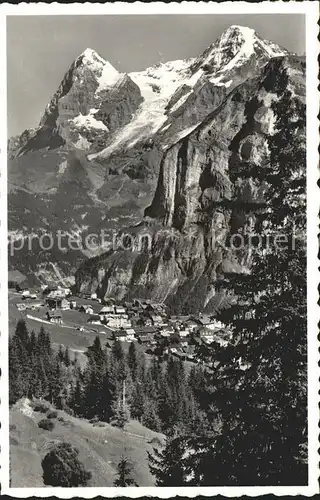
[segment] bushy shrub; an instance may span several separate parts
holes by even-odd
[[[44,458],[41,463],[43,471],[43,478],[44,484],[48,485],[66,487],[71,487],[86,486],[92,475],[91,472],[85,470],[84,465],[78,460],[78,450],[69,443],[62,442],[55,446]]]
[[[10,445],[19,445],[19,441],[14,437],[10,436]]]
[[[70,408],[66,405],[63,408],[63,409],[68,415],[73,416],[74,416],[74,410]]]
[[[74,423],[73,425],[69,420],[64,420],[62,424],[63,426],[68,427],[74,427]]]
[[[89,423],[95,424],[99,422],[99,418],[96,416],[92,418],[89,420]]]
[[[93,424],[94,427],[104,427],[107,425],[103,422],[99,422],[101,421],[98,422]]]
[[[38,427],[49,431],[52,431],[54,427],[54,422],[51,421],[53,420],[47,419],[43,419],[38,423]]]
[[[33,409],[35,412],[46,413],[49,409],[48,405],[47,405],[43,403],[34,403],[33,408]]]
[[[212,65],[208,63],[205,63],[202,67],[204,73],[211,73],[213,70],[214,69]]]
[[[163,446],[163,444],[159,438],[157,437],[155,437],[153,438],[148,442],[154,446],[159,446],[159,447]]]
[[[50,410],[47,414],[47,418],[49,419],[52,419],[57,418],[58,414],[58,412],[54,410],[51,411]]]

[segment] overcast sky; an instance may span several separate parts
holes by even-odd
[[[89,47],[95,50],[121,72],[127,72],[141,70],[158,62],[197,56],[220,36],[223,30],[233,24],[244,25],[255,29],[265,38],[269,39],[294,52],[305,53],[305,39],[304,16],[291,14],[285,15],[212,15],[190,15],[74,16],[7,16],[7,46],[8,62],[7,67],[8,89],[8,136],[20,133],[27,128],[37,126],[46,105],[72,62],[85,48]]]

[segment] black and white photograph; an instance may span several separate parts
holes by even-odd
[[[189,2],[189,8],[184,4],[162,4],[154,14],[150,5],[139,4],[142,11],[105,5],[53,4],[14,6],[0,12],[5,21],[6,109],[2,162],[2,235],[7,244],[7,256],[2,256],[2,295],[1,340],[7,362],[2,359],[5,398],[1,411],[1,431],[6,443],[1,450],[3,492],[19,496],[107,496],[174,495],[317,494],[318,403],[317,220],[319,194],[317,190],[318,101],[317,84],[317,11],[313,2],[234,3],[235,7]]]

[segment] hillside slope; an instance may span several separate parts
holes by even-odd
[[[55,428],[51,431],[40,429],[36,424],[45,416],[41,413],[35,412],[31,408],[29,400],[24,399],[17,402],[10,410],[10,441],[11,487],[43,487],[41,460],[55,443],[62,441],[69,442],[79,450],[79,458],[84,464],[86,469],[92,472],[92,478],[90,483],[96,487],[103,487],[112,486],[115,476],[117,464],[122,453],[132,461],[134,468],[132,476],[139,486],[154,486],[154,479],[149,472],[147,458],[147,451],[152,451],[153,446],[164,442],[164,436],[142,426],[135,420],[127,424],[124,431],[105,423],[102,427],[92,424],[85,420],[73,417],[62,411],[58,411],[58,418],[63,418],[63,422],[54,418]]]

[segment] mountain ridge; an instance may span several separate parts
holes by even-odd
[[[175,92],[180,89],[180,84],[192,87],[200,81],[204,74],[203,65],[207,75],[219,74],[216,78],[211,78],[211,82],[218,86],[231,86],[230,80],[224,82],[223,72],[229,64],[228,71],[234,66],[243,65],[242,57],[250,58],[259,47],[259,56],[273,57],[289,53],[272,42],[263,40],[255,30],[237,25],[232,25],[224,31],[218,39],[196,58],[191,58],[183,60],[170,61],[153,65],[140,72],[121,73],[94,50],[90,48],[85,49],[73,62],[66,73],[57,91],[50,100],[40,120],[38,128],[50,126],[56,131],[55,123],[57,110],[57,101],[69,93],[71,84],[79,80],[81,85],[85,79],[89,80],[89,91],[98,94],[107,88],[117,85],[120,78],[126,78],[137,85],[144,101],[153,100],[150,96],[159,90],[152,91],[152,86],[157,86],[157,80],[163,79],[166,92],[163,99],[168,101],[168,94],[172,98]],[[87,116],[83,111],[88,111],[88,121],[96,115],[95,108],[90,108],[87,103],[82,100],[81,105],[82,109],[80,115]],[[105,125],[102,120],[100,128],[105,131]],[[100,153],[93,153],[91,159],[96,158]],[[157,108],[162,105],[156,97]],[[19,154],[27,152],[23,149]],[[208,65],[213,66],[208,70]]]
[[[48,231],[53,232],[61,227],[69,234],[77,233],[84,237],[103,228],[111,231],[121,232],[140,223],[152,225],[154,220],[165,226],[170,219],[162,221],[153,214],[162,210],[161,205],[157,206],[157,188],[163,162],[181,142],[195,136],[211,114],[223,112],[223,103],[238,88],[243,89],[260,76],[269,61],[289,57],[289,52],[272,42],[263,40],[254,30],[235,25],[229,28],[198,57],[160,63],[138,72],[121,73],[92,49],[86,49],[73,61],[56,92],[49,102],[37,128],[23,133],[9,142],[9,231],[27,235],[30,231],[38,236]],[[39,267],[47,267],[46,261],[31,258],[23,265],[23,259],[10,258],[9,264],[13,269],[18,264],[24,274],[38,276]],[[72,254],[67,258],[59,252],[50,259],[58,265],[63,264],[63,276],[72,283],[79,259],[72,265]],[[36,219],[21,210],[27,202],[36,207],[40,216]],[[265,113],[263,120],[272,128],[272,116]],[[223,140],[220,131],[215,130],[216,141]],[[74,178],[77,168],[81,170],[81,179]],[[217,196],[208,187],[205,196]],[[48,212],[48,206],[55,207],[52,217]],[[237,119],[244,120],[243,109]],[[204,176],[201,183],[207,183]],[[173,229],[180,232],[180,226]],[[180,216],[174,215],[176,222]]]

